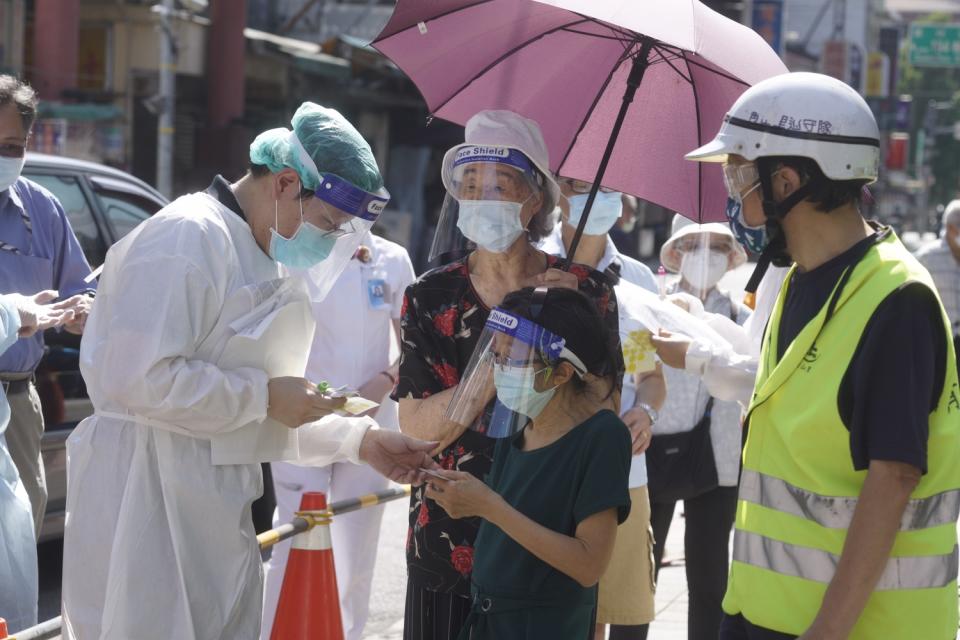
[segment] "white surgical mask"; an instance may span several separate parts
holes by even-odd
[[[598,191],[584,228],[584,233],[588,235],[605,235],[612,227],[620,217],[622,213],[622,194],[618,192],[608,192]],[[575,227],[579,225],[589,194],[577,194],[567,198],[569,205],[568,223]]]
[[[0,157],[0,192],[5,191],[15,183],[20,176],[25,162],[25,156],[20,158],[14,158]]]
[[[724,252],[715,251],[703,247],[683,255],[680,267],[680,272],[683,278],[695,289],[699,291],[707,291],[713,288],[726,272],[729,264],[728,255]]]
[[[459,205],[459,215],[457,226],[466,238],[472,241],[485,250],[496,253],[503,253],[519,238],[524,231],[520,216],[523,204],[507,201],[485,200],[460,200]]]

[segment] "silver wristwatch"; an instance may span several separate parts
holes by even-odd
[[[655,409],[649,404],[645,402],[637,402],[635,406],[643,410],[648,416],[652,425],[656,424],[659,418],[659,412]]]

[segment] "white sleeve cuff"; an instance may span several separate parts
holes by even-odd
[[[687,351],[685,359],[685,370],[690,373],[700,376],[704,374],[707,365],[712,357],[711,351],[704,345],[696,340],[692,340]]]

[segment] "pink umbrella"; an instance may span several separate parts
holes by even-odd
[[[599,185],[632,194],[700,221],[723,220],[726,197],[719,166],[685,161],[683,155],[714,137],[728,108],[751,83],[788,71],[774,51],[753,31],[718,14],[693,0],[398,0],[393,17],[372,45],[396,63],[418,86],[433,116],[463,124],[481,109],[510,109],[540,123],[551,155],[551,169],[564,176],[595,182],[578,232],[582,230]]]

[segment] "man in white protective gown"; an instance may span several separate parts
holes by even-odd
[[[352,401],[323,394],[303,375],[314,329],[306,287],[283,267],[307,269],[311,280],[328,290],[388,201],[372,151],[355,128],[336,111],[305,102],[292,119],[292,128],[265,131],[251,144],[249,172],[231,186],[219,175],[207,191],[182,196],[110,249],[81,348],[81,367],[96,414],[79,424],[68,440],[68,489],[63,578],[64,638],[83,640],[246,640],[260,636],[262,569],[249,505],[262,493],[261,462],[288,460],[319,466],[342,460],[365,463],[397,482],[421,482],[423,468],[436,468],[427,454],[435,445],[376,428],[372,419],[348,417]]]

